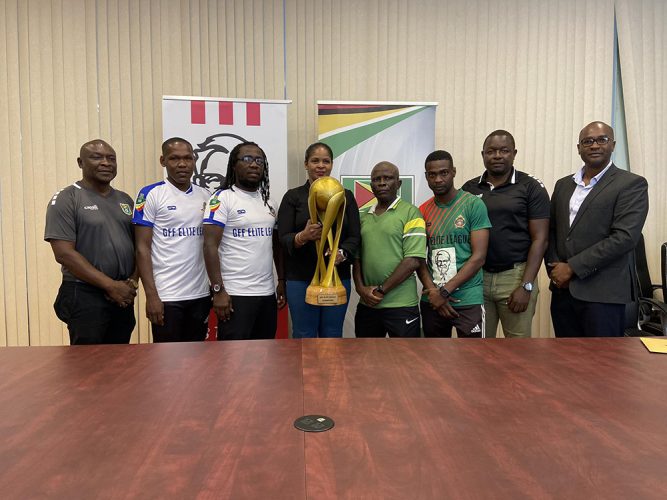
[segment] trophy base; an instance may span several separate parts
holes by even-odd
[[[347,301],[346,289],[342,285],[331,287],[324,287],[317,285],[310,285],[306,291],[306,295],[305,302],[312,305],[325,306],[335,306],[345,304]]]

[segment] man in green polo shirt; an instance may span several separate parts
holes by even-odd
[[[371,188],[378,202],[366,212],[361,212],[361,245],[353,266],[353,276],[356,290],[360,297],[355,317],[355,332],[357,337],[406,337],[420,337],[420,319],[415,272],[426,257],[426,237],[425,224],[417,207],[397,198],[397,192],[401,185],[398,168],[389,162],[380,162],[371,171]]]
[[[451,155],[447,151],[438,150],[428,155],[425,161],[425,174],[428,185],[435,195],[420,206],[420,210],[425,220],[428,246],[428,260],[419,267],[418,274],[424,288],[421,305],[424,333],[426,337],[452,337],[452,327],[456,327],[458,337],[484,337],[484,302],[482,269],[487,253],[490,223],[486,207],[483,201],[470,193],[454,188],[454,179],[456,172]]]

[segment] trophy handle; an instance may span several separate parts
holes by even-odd
[[[335,264],[335,257],[338,251],[340,238],[342,233],[342,225],[345,209],[346,201],[344,197],[342,207],[338,213],[336,220],[337,229],[333,244],[332,246],[330,241],[331,254],[329,267],[326,271],[325,282],[332,282],[334,286],[342,285]]]
[[[333,279],[335,268],[335,257],[338,250],[338,245],[342,230],[342,217],[344,213],[344,209],[346,200],[344,190],[332,196],[327,206],[323,222],[321,244],[322,252],[325,244],[325,234],[330,244],[330,256],[329,265],[321,276],[323,278],[321,282],[322,286],[328,287],[333,286]],[[338,221],[336,234],[331,245],[331,231],[334,221]],[[324,265],[324,259],[322,259],[322,265]]]
[[[313,196],[309,196],[308,199],[308,206],[311,224],[312,223],[314,224],[318,222],[318,212],[316,204],[316,198]]]
[[[322,256],[324,244],[323,238],[316,242],[317,262],[315,272],[310,285],[315,285],[319,283],[319,276],[325,274],[325,268]],[[316,224],[319,220],[316,202],[316,197],[312,196],[308,196],[308,206],[311,224]]]

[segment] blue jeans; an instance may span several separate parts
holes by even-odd
[[[305,302],[306,290],[310,283],[303,281],[286,281],[286,292],[292,324],[292,338],[338,338],[342,337],[342,330],[350,295],[350,279],[341,280],[346,291],[348,303],[336,306],[314,306]]]

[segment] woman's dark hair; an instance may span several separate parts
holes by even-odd
[[[305,162],[308,162],[309,158],[313,155],[315,150],[319,148],[323,148],[326,149],[332,161],[334,157],[333,152],[329,145],[322,142],[317,142],[312,144],[306,149],[305,156]]]

